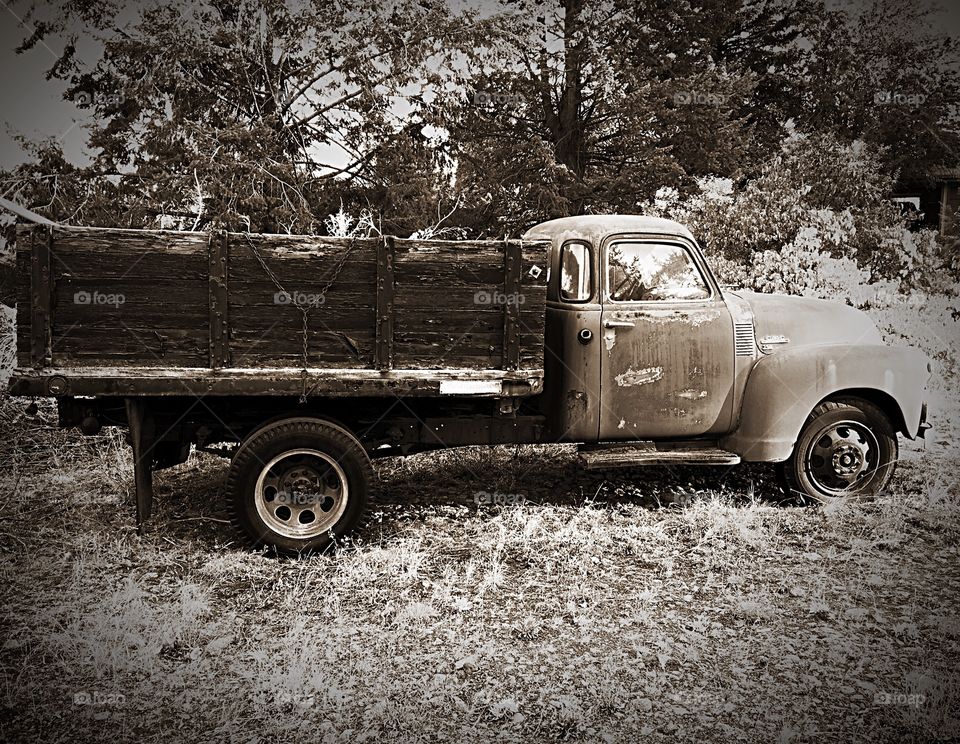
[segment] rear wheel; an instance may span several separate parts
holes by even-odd
[[[785,491],[803,501],[826,503],[838,500],[870,498],[880,493],[892,478],[898,456],[898,446],[896,434],[888,418],[880,408],[870,402],[858,399],[840,399],[819,404],[807,419],[790,458],[777,467]]]
[[[253,547],[271,547],[281,554],[290,555],[324,551],[358,527],[367,502],[371,469],[368,457],[359,442],[349,432],[333,423],[318,419],[294,418],[272,423],[254,432],[239,448],[232,463],[227,486],[231,521]]]

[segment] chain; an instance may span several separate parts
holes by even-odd
[[[307,402],[307,386],[309,362],[309,313],[313,306],[308,303],[294,303],[301,314],[302,365],[301,374],[301,394],[299,400],[301,404]],[[248,233],[242,233],[254,257],[279,292],[293,300],[294,298],[286,289],[273,271],[266,262],[262,255],[250,238]],[[318,295],[325,298],[326,294],[333,286],[338,279],[346,262],[352,253],[358,237],[352,235],[349,246],[338,259],[331,278],[325,282]]]

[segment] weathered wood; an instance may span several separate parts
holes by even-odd
[[[31,277],[32,267],[32,246],[31,227],[26,225],[18,225],[16,231],[16,275],[18,279],[16,284],[17,300],[16,330],[17,334],[17,363],[18,367],[26,368],[31,366],[32,331],[31,326],[32,309],[31,296],[31,282],[24,278]]]
[[[31,362],[35,368],[51,364],[51,318],[52,303],[51,280],[51,266],[53,242],[53,229],[49,227],[38,228],[31,231],[32,256],[31,264]]]
[[[394,327],[394,261],[395,245],[394,238],[390,236],[381,240],[378,251],[376,301],[376,336],[375,365],[377,369],[386,370],[393,367]]]
[[[134,397],[125,400],[127,418],[133,452],[135,483],[136,517],[138,532],[142,533],[145,523],[151,516],[153,496],[152,477],[152,467],[154,436],[154,422],[143,399]]]
[[[541,379],[543,372],[547,243],[511,241],[448,241],[199,233],[59,227],[53,228],[55,248],[49,273],[53,315],[48,325],[49,351],[44,358],[56,369],[135,369],[154,394],[184,394],[178,374],[167,388],[150,377],[151,368],[231,370],[298,369],[291,384],[301,386],[299,371],[303,365],[303,313],[287,296],[320,298],[307,312],[307,366],[312,369],[384,375],[385,385],[343,378],[319,383],[323,394],[382,394],[386,391],[418,389],[433,372],[479,373],[517,368],[526,379]],[[34,302],[33,286],[28,284],[30,313],[18,317],[21,357],[35,367],[43,305]],[[18,260],[28,260],[40,286],[42,252],[32,244],[18,246]],[[288,384],[258,383],[261,394],[288,394]],[[218,378],[213,385],[224,394],[241,389]],[[124,395],[140,391],[124,384],[110,388]],[[389,375],[398,370],[408,372],[398,382]],[[94,385],[86,375],[82,386],[88,391]],[[22,231],[32,238],[37,227]],[[505,300],[515,294],[523,303]],[[203,382],[197,394],[209,392]]]
[[[65,367],[27,375],[13,375],[10,392],[15,395],[49,395],[52,380],[62,392],[57,394],[124,396],[204,396],[241,395],[296,396],[301,392],[301,368],[294,366],[260,369],[211,370],[205,367],[159,368],[99,365],[83,367]],[[444,383],[470,381],[488,381],[497,388],[471,394],[477,397],[526,396],[543,392],[542,370],[534,368],[511,371],[488,369],[400,370],[382,371],[369,369],[313,368],[308,370],[307,382],[310,394],[339,397],[407,395],[417,397],[432,397],[457,394],[442,391]]]
[[[516,369],[520,363],[520,316],[521,298],[524,305],[526,298],[521,290],[521,270],[522,258],[520,245],[506,240],[504,247],[504,296],[506,300],[504,307],[503,353],[503,369]]]
[[[113,360],[148,366],[164,365],[177,366],[207,365],[209,360],[207,335],[205,329],[201,331],[152,325],[135,327],[124,325],[118,327],[102,324],[97,327],[73,326],[64,327],[54,326],[55,345],[53,350],[58,365],[95,364],[98,359],[108,364]]]
[[[228,269],[229,246],[226,231],[221,231],[210,236],[209,249],[209,346],[210,366],[215,369],[230,365],[229,332]]]

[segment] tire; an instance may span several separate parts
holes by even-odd
[[[872,498],[884,490],[893,476],[898,456],[898,445],[896,433],[888,417],[879,407],[865,400],[850,398],[825,402],[818,405],[805,422],[790,458],[778,466],[778,473],[785,491],[805,503],[829,503],[841,500],[858,500]]]
[[[327,551],[353,532],[359,526],[367,504],[372,472],[369,458],[358,440],[343,427],[321,419],[309,418],[290,418],[271,423],[253,432],[238,449],[232,461],[227,483],[227,496],[230,521],[250,547],[274,549],[278,554],[295,556]]]

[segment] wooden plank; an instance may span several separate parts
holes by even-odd
[[[210,367],[214,369],[230,365],[228,279],[229,272],[228,265],[229,245],[226,230],[211,234],[208,248],[209,260],[209,353]]]
[[[53,231],[51,227],[42,228],[38,226],[31,231],[31,364],[35,367],[41,367],[50,364],[51,358],[51,266],[53,243]]]
[[[10,388],[13,395],[47,395],[52,381],[65,394],[75,395],[166,396],[240,395],[297,396],[301,391],[301,370],[298,366],[253,370],[210,370],[206,367],[182,368],[138,368],[118,365],[114,367],[103,366],[53,369],[44,374],[12,375]],[[509,371],[488,369],[476,370],[398,370],[346,369],[308,369],[308,387],[310,394],[341,397],[409,395],[414,396],[440,396],[442,381],[482,380],[502,381],[502,392],[477,393],[466,397],[498,397],[502,395],[528,396],[543,392],[542,369]]]
[[[521,289],[521,270],[522,262],[521,247],[518,242],[506,241],[504,245],[504,293],[506,300],[504,306],[503,357],[503,369],[517,369],[520,362],[520,311],[522,294]]]
[[[376,305],[376,332],[375,363],[376,369],[385,370],[393,368],[394,326],[394,259],[395,245],[393,236],[389,236],[380,241],[377,266]]]
[[[24,368],[30,367],[31,362],[32,337],[31,324],[32,311],[31,292],[31,269],[32,256],[31,227],[24,225],[18,225],[16,231],[16,275],[17,303],[16,326],[17,352],[17,366]]]
[[[266,333],[275,332],[299,339],[302,317],[298,308],[292,305],[248,305],[237,303],[230,303],[231,342],[236,339],[238,333]],[[330,307],[324,306],[311,310],[309,327],[321,331],[337,330],[354,335],[368,336],[373,340],[376,314],[371,302],[364,307]]]
[[[279,327],[260,332],[243,329],[232,331],[232,366],[237,367],[247,367],[270,366],[278,358],[295,359],[302,365],[303,354],[301,333],[298,325],[295,330],[288,327]],[[368,328],[362,334],[329,330],[312,325],[308,330],[308,363],[334,367],[349,362],[352,367],[357,360],[364,366],[373,363],[375,340],[371,321]]]
[[[56,279],[67,278],[79,282],[97,281],[111,283],[125,283],[129,287],[141,286],[145,282],[155,282],[170,287],[185,283],[206,283],[208,279],[208,257],[205,249],[204,254],[150,252],[152,248],[142,248],[132,252],[127,246],[122,249],[106,251],[63,249],[58,238],[57,247],[57,257],[62,260],[54,263],[53,270]]]
[[[133,364],[148,366],[166,365],[171,367],[205,365],[209,364],[207,333],[201,336],[177,329],[152,328],[136,329],[126,327],[119,329],[99,329],[92,331],[79,327],[65,329],[57,334],[57,344],[54,348],[56,366],[69,366],[73,363],[96,364],[99,359],[106,365],[112,366],[118,360]]]

